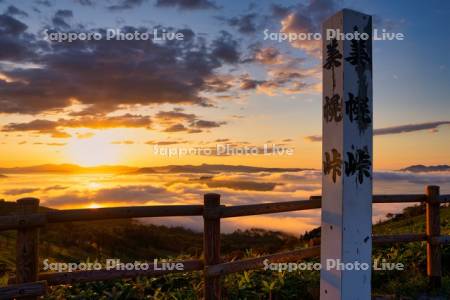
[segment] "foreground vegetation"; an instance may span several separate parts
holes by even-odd
[[[104,260],[106,258],[118,258],[124,261],[147,260],[154,258],[199,258],[202,254],[202,234],[181,227],[169,228],[164,226],[146,225],[130,220],[116,220],[91,223],[73,223],[53,225],[42,230],[40,252],[42,258],[48,258],[53,261],[64,262]],[[201,271],[191,273],[177,274],[154,278],[142,278],[52,287],[47,299],[198,299],[203,288]],[[317,299],[319,288],[319,271],[280,272],[259,270],[227,275],[223,280],[223,295],[229,299]],[[374,294],[392,295],[400,299],[417,299],[427,291],[426,264],[426,249],[425,242],[374,247],[374,259],[383,258],[392,263],[403,263],[407,269],[403,271],[374,271],[372,281]],[[307,246],[311,239],[317,239],[320,235],[320,229],[315,229],[297,238],[278,232],[254,229],[222,235],[222,250],[225,260],[233,260]],[[425,232],[424,206],[414,206],[404,210],[403,214],[388,216],[389,220],[374,225],[374,234],[388,234]],[[0,266],[4,283],[9,273],[14,271],[14,255],[15,235],[13,231],[0,234]],[[450,246],[443,248],[443,265],[444,269],[443,286],[441,290],[427,293],[437,295],[444,299],[450,298]],[[450,208],[443,208],[441,216],[443,234],[450,234]]]

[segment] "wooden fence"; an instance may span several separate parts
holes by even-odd
[[[309,200],[234,206],[225,206],[220,204],[220,194],[205,194],[203,205],[143,206],[88,209],[62,210],[39,212],[39,200],[34,198],[26,198],[16,201],[21,210],[18,214],[0,217],[0,230],[17,230],[17,248],[15,284],[0,288],[0,299],[24,298],[33,299],[46,294],[47,286],[124,278],[133,278],[139,276],[158,276],[175,272],[204,271],[204,299],[221,299],[221,276],[247,270],[264,268],[263,262],[267,259],[271,262],[293,262],[308,258],[320,256],[320,245],[258,257],[222,263],[220,251],[220,218],[226,218],[316,209],[321,208],[321,196],[312,196]],[[184,264],[184,270],[161,270],[153,268],[146,270],[98,270],[50,273],[39,273],[38,251],[39,237],[39,228],[47,224],[80,221],[88,221],[125,218],[163,217],[171,216],[203,216],[204,224],[204,255],[203,260],[178,261]],[[439,186],[427,186],[425,194],[399,195],[373,195],[373,203],[409,203],[426,202],[426,232],[422,234],[409,234],[372,236],[372,242],[377,244],[427,241],[427,273],[431,288],[439,287],[441,283],[441,244],[450,243],[450,236],[440,236],[440,204],[450,202],[450,195],[439,195]]]

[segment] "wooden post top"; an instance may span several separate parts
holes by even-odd
[[[208,193],[204,195],[204,204],[207,205],[220,205],[220,194],[214,193]]]
[[[426,187],[427,202],[439,202],[440,187],[435,185],[430,185]]]
[[[432,185],[428,185],[426,188],[426,190],[427,194],[439,192],[440,188],[440,186]]]

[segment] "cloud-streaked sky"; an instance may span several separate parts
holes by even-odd
[[[0,5],[0,154],[0,166],[33,165],[47,163],[150,165],[212,163],[321,168],[320,141],[322,119],[320,41],[277,42],[264,40],[264,29],[276,32],[320,32],[320,25],[324,19],[343,7],[354,9],[374,16],[374,27],[405,34],[405,41],[375,41],[373,53],[374,67],[374,166],[379,169],[394,169],[413,164],[449,164],[450,136],[450,39],[450,3],[443,1],[244,1],[194,0],[69,0],[53,1],[49,0],[21,1],[1,0]],[[219,142],[238,146],[251,145],[259,147],[268,142],[295,148],[293,156],[185,156],[179,159],[152,155],[154,145],[185,147],[212,147]],[[43,31],[60,32],[104,32],[109,28],[120,29],[124,32],[150,32],[154,30],[183,33],[184,41],[105,41],[49,42],[43,39]]]

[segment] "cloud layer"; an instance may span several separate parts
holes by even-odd
[[[65,176],[36,174],[23,177],[18,174],[8,174],[8,182],[4,183],[5,187],[0,196],[10,200],[28,196],[40,197],[43,205],[59,208],[88,207],[93,204],[110,206],[184,204],[199,204],[205,193],[214,192],[221,194],[222,204],[229,205],[237,205],[309,199],[310,195],[321,195],[321,172],[317,170],[309,170],[293,172],[242,172],[230,170],[214,174],[185,172],[173,174],[169,173],[151,173],[140,175],[133,174],[127,175],[69,175]],[[427,184],[437,184],[441,186],[441,194],[447,194],[450,190],[450,172],[416,173],[393,171],[375,171],[374,176],[374,194],[421,194]],[[269,229],[277,229],[297,234],[320,225],[320,210],[311,210],[245,218],[238,218],[224,221],[224,230],[258,227]],[[186,226],[196,229],[201,229],[201,221],[194,218],[155,219],[151,222]],[[374,208],[374,221],[383,218],[387,212],[397,213],[408,204],[376,204]]]

